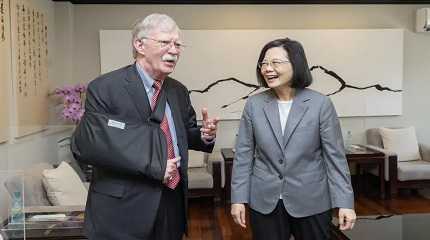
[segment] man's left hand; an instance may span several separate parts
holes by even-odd
[[[354,210],[352,209],[343,208],[339,208],[339,214],[338,212],[339,222],[339,229],[342,230],[349,230],[353,228],[356,220],[356,214]]]
[[[217,127],[218,121],[219,123],[219,118],[217,117],[213,118],[209,118],[207,108],[203,108],[202,111],[202,127],[200,130],[202,139],[209,142],[215,139],[216,135]]]

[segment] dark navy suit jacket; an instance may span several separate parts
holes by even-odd
[[[163,186],[162,182],[166,165],[158,168],[148,167],[148,159],[141,159],[145,155],[141,146],[145,143],[144,139],[139,139],[139,133],[126,127],[145,122],[151,113],[150,104],[143,84],[139,76],[135,65],[133,64],[98,77],[89,84],[86,97],[85,114],[73,137],[71,149],[76,159],[87,164],[91,164],[94,168],[92,180],[89,190],[85,216],[85,229],[87,236],[91,239],[112,239],[131,240],[144,239],[152,230],[160,200]],[[167,78],[163,84],[163,89],[166,93],[168,102],[171,108],[177,135],[179,152],[181,157],[180,171],[185,203],[186,201],[188,178],[187,179],[188,149],[210,152],[213,148],[213,144],[206,145],[201,139],[200,126],[197,125],[195,113],[190,101],[188,91],[184,85],[171,78]],[[120,134],[106,137],[97,135],[99,129],[110,127],[107,122],[91,121],[89,117],[91,114],[106,116],[115,120],[114,125]],[[123,142],[128,141],[125,148],[114,148],[101,151],[97,146],[108,141],[113,146],[125,146]],[[87,134],[82,135],[80,129],[84,127]],[[127,139],[123,136],[131,136],[133,140]],[[186,221],[186,216],[178,216],[183,217]]]

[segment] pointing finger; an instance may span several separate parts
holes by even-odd
[[[203,122],[206,122],[208,119],[208,113],[207,108],[202,108],[201,113],[202,111],[202,118]]]

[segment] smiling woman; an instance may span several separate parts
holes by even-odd
[[[293,83],[291,82],[294,74],[292,66],[286,52],[283,48],[277,47],[272,48],[268,49],[264,58],[261,62],[258,62],[258,66],[257,71],[260,71],[260,74],[257,74],[257,79],[261,80],[259,76],[262,75],[264,79],[263,86],[268,87],[274,89],[277,93],[280,100],[287,101],[291,100],[289,92],[289,88],[285,88],[284,85],[289,85],[290,87]]]
[[[245,216],[245,204],[249,205],[252,234],[254,239],[289,239],[292,234],[297,240],[328,240],[333,207],[339,209],[339,224],[341,230],[353,228],[356,217],[354,210],[354,199],[347,162],[345,158],[340,127],[336,112],[333,105],[328,97],[308,88],[313,82],[303,47],[299,42],[288,38],[272,40],[263,47],[258,58],[256,72],[259,84],[270,89],[252,96],[248,99],[241,119],[232,174],[231,189],[232,214],[234,221],[242,227],[246,227]]]

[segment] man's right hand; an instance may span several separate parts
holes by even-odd
[[[237,204],[232,204],[231,209],[231,214],[235,223],[240,225],[241,227],[246,228],[245,211],[245,205],[241,203]]]
[[[177,158],[169,159],[167,161],[166,168],[164,176],[163,183],[166,183],[172,175],[177,168],[177,162],[180,161],[181,157],[175,157]]]

